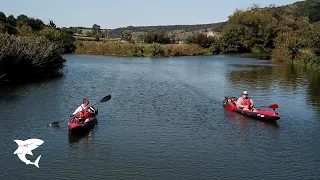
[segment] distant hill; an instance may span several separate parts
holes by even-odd
[[[153,31],[158,31],[162,30],[169,31],[174,34],[176,39],[180,40],[184,40],[186,37],[195,33],[205,33],[209,31],[213,31],[220,32],[227,23],[228,22],[221,22],[217,23],[206,24],[184,25],[170,25],[148,26],[134,26],[122,27],[114,29],[108,29],[108,36],[111,37],[117,38],[121,37],[123,30],[129,30],[132,34],[134,39],[139,39],[138,37],[148,32]],[[310,22],[312,23],[320,21],[320,0],[307,0],[303,1],[299,1],[292,4],[281,6],[275,7],[280,14],[284,11],[284,7],[293,5],[297,6],[296,12],[297,16],[305,16],[309,17]],[[78,27],[78,29],[82,29],[84,34],[92,29],[89,27]],[[106,29],[101,29],[104,30]]]
[[[176,41],[184,41],[187,37],[192,35],[196,33],[205,33],[211,31],[220,32],[223,28],[226,23],[227,22],[221,22],[217,23],[206,24],[186,25],[173,25],[145,26],[132,26],[124,27],[113,29],[101,29],[101,31],[109,30],[108,31],[108,37],[111,38],[119,38],[122,36],[122,32],[125,30],[129,30],[130,31],[132,35],[132,39],[136,41],[143,39],[142,36],[148,32],[164,30],[172,33],[173,34]],[[71,27],[71,28],[79,30],[81,30],[82,34],[82,35],[86,35],[87,33],[91,31],[92,28],[86,27]]]
[[[183,31],[187,32],[188,31],[192,31],[208,29],[215,31],[218,31],[222,29],[225,24],[225,22],[222,22],[218,23],[205,24],[187,25],[176,25],[156,26],[132,26],[124,27],[113,29],[109,31],[109,36],[116,37],[121,37],[121,35],[122,31],[127,30],[131,31],[132,32],[146,32],[163,30],[170,31]]]

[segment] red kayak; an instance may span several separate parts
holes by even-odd
[[[233,97],[225,97],[223,101],[224,106],[229,110],[242,114],[246,116],[252,117],[258,119],[270,121],[275,121],[280,119],[280,115],[276,112],[275,111],[276,108],[278,108],[276,104],[276,106],[270,106],[268,107],[273,108],[273,111],[266,110],[262,109],[255,109],[257,110],[256,112],[249,110],[244,110],[240,108],[238,108],[235,104],[237,100],[237,98]]]
[[[94,128],[94,127],[98,122],[96,116],[98,114],[98,110],[95,110],[95,112],[90,114],[92,115],[84,121],[78,121],[80,120],[76,117],[73,117],[70,121],[68,125],[69,127],[69,133],[72,134],[81,134],[89,132],[90,130]]]

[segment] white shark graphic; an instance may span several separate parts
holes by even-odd
[[[14,140],[18,145],[19,146],[18,149],[12,154],[17,154],[20,160],[25,163],[28,164],[32,164],[39,168],[39,166],[38,164],[41,157],[41,155],[34,161],[36,162],[32,162],[29,160],[25,158],[26,154],[33,155],[31,151],[37,148],[44,143],[44,141],[39,139],[29,139],[24,141],[20,140]]]

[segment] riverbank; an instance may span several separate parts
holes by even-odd
[[[106,41],[102,42],[86,41],[76,41],[76,49],[74,53],[77,54],[101,55],[109,56],[132,57],[159,57],[182,56],[192,56],[211,55],[212,53],[206,49],[204,49],[194,44],[146,44],[140,43],[118,42],[112,42]]]
[[[103,55],[108,56],[131,57],[164,57],[187,56],[205,56],[210,55],[219,54],[219,52],[214,52],[212,48],[206,48],[206,49],[194,44],[151,44],[110,41],[97,42],[95,41],[76,41],[76,49],[74,54]],[[278,51],[274,51],[271,53],[244,53],[246,57],[253,58],[262,59],[266,59],[271,60],[275,62],[290,63],[301,66],[307,69],[311,69],[320,70],[320,61],[318,56],[315,56],[308,52],[307,54],[305,50],[303,51],[299,51],[295,57],[291,60],[291,55],[283,52]],[[238,56],[242,56],[241,53],[230,53]],[[228,52],[223,54],[229,54]]]
[[[298,49],[294,52],[289,52],[291,51],[287,49],[289,48],[283,48],[281,49],[275,49],[272,54],[271,56],[271,60],[275,62],[279,62],[292,64],[296,66],[300,66],[300,67],[305,69],[306,70],[312,70],[320,71],[320,56],[319,56],[313,52],[312,48]]]

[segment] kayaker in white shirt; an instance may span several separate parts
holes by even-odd
[[[242,109],[245,110],[250,110],[255,112],[253,100],[248,97],[248,93],[247,91],[243,91],[242,96],[238,98],[238,99],[236,103],[237,107]]]
[[[87,108],[88,110],[89,101],[87,99],[83,99],[83,103],[76,109],[72,115],[69,116],[72,117],[76,115],[77,114],[78,119],[79,117],[79,121],[83,121],[85,122],[89,121],[89,118],[88,118],[84,120],[86,112],[84,111],[88,111]]]
[[[83,99],[83,103],[76,109],[72,115],[73,116],[80,112],[81,112],[81,111],[86,109],[89,103],[90,102],[86,99]]]

